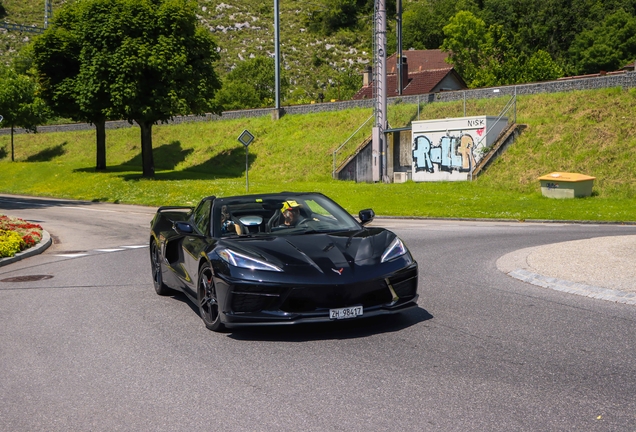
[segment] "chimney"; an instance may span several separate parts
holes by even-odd
[[[408,69],[407,58],[403,56],[402,59],[402,66],[401,70],[402,74],[402,78],[401,82],[402,86],[402,91],[408,84]],[[400,94],[402,93],[400,90]]]
[[[367,86],[371,84],[372,80],[372,70],[371,66],[367,66],[364,71],[363,74],[363,86]]]

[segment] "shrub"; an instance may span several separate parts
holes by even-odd
[[[26,245],[20,234],[14,231],[0,230],[0,257],[12,257],[18,252],[24,249]]]
[[[0,233],[4,233],[0,237],[0,257],[9,257],[14,255],[21,250],[31,247],[40,242],[42,235],[42,228],[40,225],[28,222],[18,218],[14,218],[3,215],[0,215]],[[16,246],[15,238],[19,239]]]

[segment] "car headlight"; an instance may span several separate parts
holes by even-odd
[[[392,260],[406,254],[407,250],[402,241],[397,237],[396,237],[387,248],[382,255],[381,259],[381,263]]]
[[[217,250],[217,254],[225,261],[229,264],[236,267],[245,268],[255,270],[260,270],[282,272],[283,270],[277,266],[266,262],[262,260],[238,253],[238,252],[225,248]]]

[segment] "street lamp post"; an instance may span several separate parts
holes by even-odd
[[[280,51],[279,47],[280,43],[279,38],[280,34],[279,27],[280,29],[279,18],[279,0],[274,0],[274,26],[275,58],[275,115],[278,119],[280,115]]]

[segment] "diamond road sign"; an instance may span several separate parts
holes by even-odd
[[[242,143],[245,147],[249,146],[252,141],[254,140],[254,136],[247,130],[244,130],[238,138],[238,141]]]

